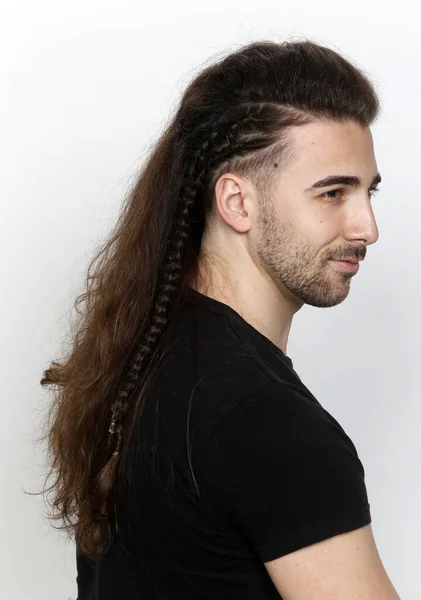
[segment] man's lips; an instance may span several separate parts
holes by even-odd
[[[355,259],[347,258],[345,259],[333,259],[333,260],[341,262],[349,262],[353,264],[358,264],[361,259]]]
[[[344,270],[350,272],[357,272],[359,268],[359,260],[355,259],[351,259],[341,260],[332,259],[332,262],[338,266],[341,270]]]

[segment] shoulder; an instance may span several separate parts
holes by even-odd
[[[353,443],[342,427],[322,406],[295,387],[272,382],[263,388],[248,395],[222,420],[209,443],[199,467],[203,482],[218,508],[236,521],[264,561],[351,527],[371,522],[363,467]]]
[[[353,442],[339,422],[313,397],[297,386],[273,381],[233,401],[229,411],[216,422],[214,430],[207,443],[205,456],[229,476],[231,471],[235,471],[235,476],[239,482],[243,476],[245,480],[254,468],[256,478],[271,484],[272,478],[278,477],[280,473],[293,477],[296,473],[314,475],[315,468],[321,477],[325,473],[337,471],[336,478],[364,477],[364,470]]]
[[[254,433],[251,443],[256,439],[265,444],[271,444],[301,446],[305,448],[315,444],[319,446],[333,442],[338,443],[341,439],[344,444],[349,444],[355,450],[353,443],[341,425],[304,386],[287,382],[272,380],[259,388],[244,395],[237,402],[230,412],[220,424],[219,436],[224,436],[224,431],[237,432],[240,436]]]

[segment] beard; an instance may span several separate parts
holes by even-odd
[[[362,258],[360,249],[358,257],[356,247],[349,249],[337,249],[334,256],[330,250],[330,256],[321,257],[317,255],[318,248],[308,240],[303,239],[292,223],[285,223],[279,224],[279,219],[271,201],[266,200],[261,203],[259,218],[260,233],[257,248],[257,253],[262,265],[280,289],[285,288],[294,296],[306,304],[316,307],[324,308],[336,306],[345,300],[349,293],[351,280],[353,273],[339,272],[331,262],[331,258],[340,256]]]

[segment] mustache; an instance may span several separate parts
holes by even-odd
[[[335,252],[335,254],[328,257],[328,259],[333,260],[343,261],[350,260],[356,260],[361,261],[365,259],[367,251],[367,249],[364,245],[364,247],[358,249],[354,248]]]

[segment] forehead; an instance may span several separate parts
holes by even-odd
[[[289,141],[291,152],[291,161],[283,173],[292,175],[296,174],[302,177],[306,172],[310,178],[327,176],[333,172],[344,174],[355,175],[368,179],[372,178],[377,171],[377,166],[375,158],[372,135],[370,129],[352,121],[341,123],[319,120],[300,126],[292,127],[289,133]]]

